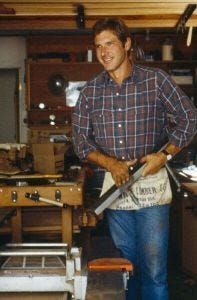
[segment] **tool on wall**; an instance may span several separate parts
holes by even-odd
[[[193,26],[190,26],[189,29],[187,37],[187,46],[189,47],[191,44],[193,30]]]
[[[189,4],[184,12],[179,19],[176,25],[176,29],[178,33],[180,30],[183,34],[184,33],[186,28],[186,24],[189,19],[192,15],[194,11],[197,7],[197,5],[195,4]],[[187,46],[190,46],[191,44],[193,28],[193,26],[190,26],[189,29],[187,37],[187,43],[186,41]]]
[[[176,29],[178,33],[181,30],[182,33],[184,33],[186,27],[186,23],[192,15],[197,6],[196,4],[189,4],[184,12],[180,17],[176,25]]]
[[[84,6],[82,5],[77,5],[77,14],[76,19],[77,27],[80,28],[85,28],[85,19]]]

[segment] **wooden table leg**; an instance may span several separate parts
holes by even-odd
[[[68,207],[64,209],[63,207],[62,212],[62,242],[64,243],[68,243],[71,247],[72,243],[72,211],[72,207]]]
[[[16,209],[16,215],[13,216],[11,220],[12,234],[12,242],[14,242],[21,243],[22,241],[22,220],[21,209],[22,208],[18,207]]]

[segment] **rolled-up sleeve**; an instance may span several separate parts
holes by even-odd
[[[175,145],[182,148],[186,146],[193,138],[197,131],[197,110],[193,103],[189,98],[171,78],[169,75],[162,71],[158,72],[158,84],[159,96],[165,108],[166,113],[170,114],[173,118],[173,126],[168,128],[168,137],[170,142]]]
[[[97,147],[94,140],[94,137],[92,128],[90,115],[88,107],[88,102],[86,96],[81,92],[73,113],[72,118],[72,138],[73,142],[74,150],[77,155],[81,160],[85,159],[88,153],[97,149]]]

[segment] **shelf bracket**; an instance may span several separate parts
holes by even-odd
[[[186,23],[192,15],[197,6],[196,4],[189,4],[182,15],[180,17],[176,25],[176,27],[175,27],[177,32],[179,32],[181,30],[182,33],[184,33],[186,25]]]

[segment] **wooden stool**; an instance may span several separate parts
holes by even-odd
[[[123,280],[124,288],[126,291],[127,287],[127,282],[130,276],[133,272],[134,268],[133,264],[128,260],[123,258],[98,258],[88,262],[88,270],[93,271],[117,271],[121,271],[123,274]]]

